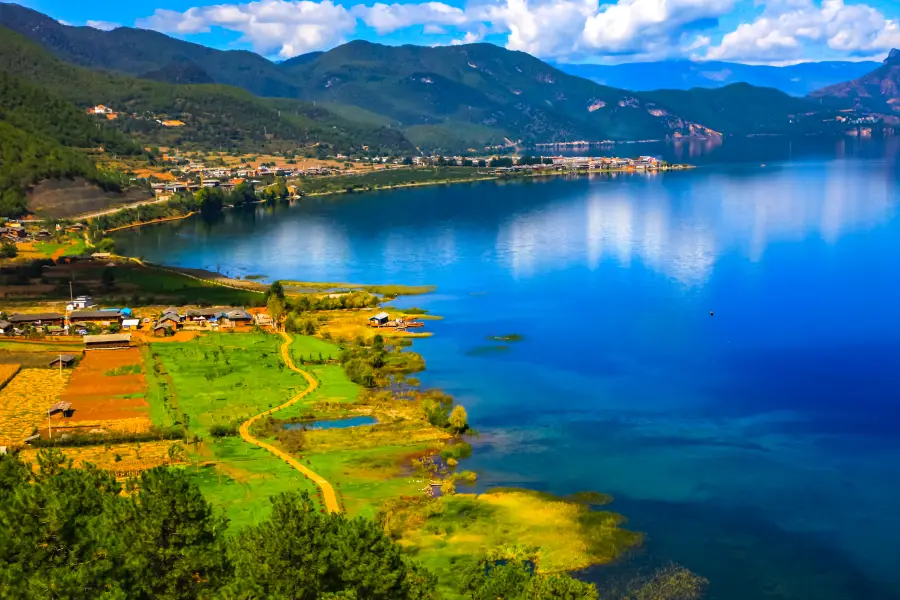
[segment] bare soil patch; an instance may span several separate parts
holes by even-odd
[[[146,191],[134,188],[122,193],[107,192],[80,177],[73,180],[47,180],[40,183],[28,195],[28,208],[40,217],[66,218],[86,213],[103,210],[150,199],[150,195]]]
[[[143,396],[147,386],[143,372],[142,358],[138,347],[125,350],[109,350],[89,352],[75,369],[62,400],[72,403],[73,415],[65,420],[67,426],[84,427],[86,422],[95,423],[99,426],[121,430],[136,431],[149,428],[148,404]],[[141,371],[136,374],[110,375],[116,369],[133,365],[141,366]],[[116,420],[124,421],[120,427],[116,427]]]

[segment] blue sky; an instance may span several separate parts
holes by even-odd
[[[120,3],[102,3],[79,0],[19,0],[23,4],[72,25],[89,25],[106,29],[119,25],[154,29],[177,37],[224,49],[249,49],[277,60],[316,50],[326,50],[348,40],[359,38],[391,44],[411,43],[433,45],[486,41],[560,62],[614,63],[682,58],[768,64],[786,64],[812,60],[857,60],[882,58],[893,47],[900,47],[900,0],[607,0],[443,0],[410,2],[346,0],[132,0]]]

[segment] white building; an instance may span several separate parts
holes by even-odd
[[[67,305],[66,309],[70,312],[76,310],[84,310],[94,306],[94,304],[91,298],[87,296],[79,296]]]

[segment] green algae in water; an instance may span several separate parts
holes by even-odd
[[[489,341],[494,341],[510,343],[521,342],[526,338],[520,334],[508,334],[506,335],[487,336],[486,339]]]

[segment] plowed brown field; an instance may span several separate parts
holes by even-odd
[[[73,415],[54,427],[85,427],[92,426],[125,431],[146,431],[150,426],[147,403],[143,396],[146,390],[146,382],[143,372],[142,358],[139,349],[131,348],[126,350],[109,350],[89,352],[74,370],[68,386],[61,399],[72,403]],[[141,369],[137,374],[111,375],[114,370],[136,365]]]

